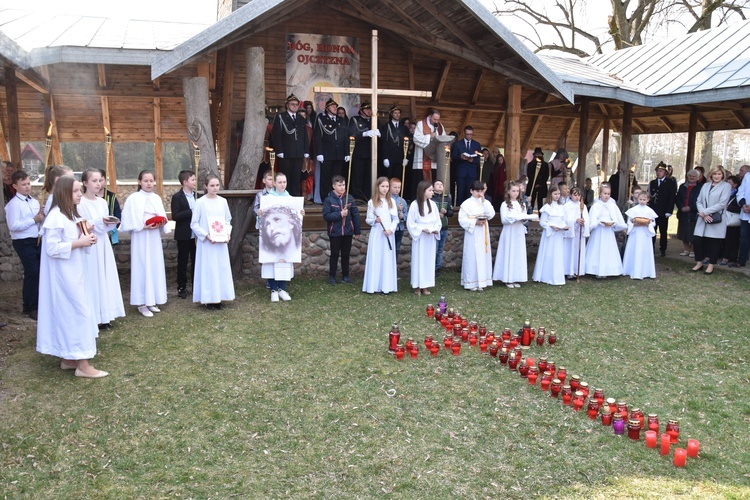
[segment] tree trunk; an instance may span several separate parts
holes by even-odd
[[[183,89],[188,129],[188,139],[194,143],[200,150],[200,162],[197,175],[198,189],[202,189],[205,177],[209,174],[219,175],[213,138],[209,101],[208,80],[202,77],[183,78]]]
[[[237,164],[234,169],[229,184],[229,190],[247,190],[254,189],[258,167],[264,156],[263,144],[267,127],[267,121],[265,115],[265,55],[262,47],[251,47],[246,50],[246,71],[247,79],[246,86],[245,119],[242,139]],[[247,197],[238,197],[230,200],[229,204],[232,215],[232,235],[229,247],[231,264],[235,277],[241,277],[243,268],[242,261],[242,250],[245,236],[250,228],[253,204],[252,199]]]
[[[713,160],[713,137],[714,133],[710,131],[702,133],[696,135],[696,148],[699,152],[699,165],[703,166],[706,170],[708,172],[712,166]]]

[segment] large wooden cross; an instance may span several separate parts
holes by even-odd
[[[373,112],[373,118],[371,121],[372,130],[377,130],[378,126],[377,120],[378,98],[379,95],[388,96],[431,97],[433,92],[427,91],[378,89],[378,30],[372,30],[371,54],[371,88],[337,87],[323,87],[317,86],[312,89],[317,93],[331,93],[354,94],[369,95],[371,98],[371,104]],[[377,136],[373,136],[371,143],[371,155],[372,159],[371,170],[372,181],[377,178]],[[412,121],[416,121],[416,117],[412,117]],[[403,178],[401,182],[406,182]]]

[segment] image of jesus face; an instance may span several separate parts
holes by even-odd
[[[293,237],[293,225],[287,215],[279,212],[274,212],[266,216],[263,227],[265,236],[264,240],[271,248],[275,248],[279,251],[283,251],[284,248],[291,244]]]

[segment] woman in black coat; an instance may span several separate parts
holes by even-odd
[[[684,250],[679,255],[693,257],[693,235],[698,215],[696,203],[701,187],[698,183],[700,176],[700,172],[695,169],[691,169],[686,176],[687,181],[679,187],[676,198],[678,224],[677,235],[679,239],[683,242]]]

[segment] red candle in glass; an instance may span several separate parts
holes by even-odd
[[[491,331],[487,333],[487,338],[488,344],[496,340],[498,340],[494,332]]]
[[[678,420],[669,419],[666,428],[666,432],[670,437],[671,443],[675,445],[678,441],[679,435],[679,425]]]
[[[641,430],[639,421],[635,419],[628,420],[627,430],[628,428],[628,436],[631,440],[638,441],[640,438],[640,430]]]
[[[490,354],[492,357],[496,357],[498,352],[498,345],[496,341],[494,341],[490,344],[489,349]]]
[[[472,321],[468,323],[469,332],[472,333],[477,333],[478,331],[478,325],[476,321]]]
[[[538,369],[536,366],[532,366],[528,368],[527,379],[529,384],[531,385],[535,385],[538,378]]]
[[[660,455],[668,455],[670,451],[671,441],[670,436],[666,433],[661,435],[660,440]]]
[[[556,377],[562,382],[564,382],[567,377],[567,370],[564,366],[560,366],[557,370],[557,374]]]
[[[426,349],[430,349],[432,343],[434,339],[432,335],[426,335],[424,340],[424,344]]]
[[[521,358],[521,360],[519,363],[518,368],[519,374],[521,378],[527,378],[530,367],[529,366],[524,358]]]
[[[588,398],[590,390],[589,388],[589,384],[586,382],[581,382],[580,381],[578,390],[582,392],[586,398]]]
[[[585,403],[585,398],[582,392],[577,390],[574,394],[573,401],[573,407],[574,411],[580,411],[583,407]]]
[[[551,381],[550,390],[550,396],[554,398],[557,398],[562,390],[562,384],[560,380],[556,378]]]
[[[610,407],[610,412],[613,414],[617,411],[616,400],[613,398],[609,398],[606,400],[606,404]]]
[[[543,346],[545,342],[545,333],[544,331],[541,327],[540,330],[537,334],[536,337],[536,342],[538,346]]]
[[[454,323],[453,326],[452,332],[454,336],[460,336],[461,334],[461,329],[462,331],[460,324],[458,324]]]
[[[579,389],[578,388],[580,383],[580,376],[578,375],[572,375],[570,382],[571,389],[575,391]]]
[[[434,312],[434,317],[437,322],[441,322],[444,316],[439,310],[438,310]]]
[[[628,407],[627,403],[620,401],[622,402],[617,402],[617,412],[619,412],[624,420],[628,420]]]
[[[471,347],[475,346],[477,344],[478,338],[476,334],[474,333],[470,334],[469,335],[469,343]]]
[[[648,429],[654,431],[658,433],[659,431],[659,424],[658,415],[656,414],[649,414],[648,416],[647,425]]]
[[[460,352],[461,346],[461,342],[456,340],[454,340],[451,346],[451,349],[454,356],[458,356]]]
[[[480,327],[479,328],[478,333],[481,337],[483,335],[487,335],[487,330],[486,325],[482,324],[478,326]],[[494,338],[494,332],[491,332],[493,336],[493,340]]]
[[[511,332],[510,328],[504,328],[503,332],[501,333],[501,337],[503,341],[508,340],[508,342],[511,338]]]
[[[435,310],[433,305],[432,304],[428,304],[426,310],[426,311],[428,318],[433,318],[435,313]]]
[[[514,337],[510,339],[510,347],[511,349],[515,349],[518,345],[519,343],[517,338],[515,337]]]
[[[553,374],[556,370],[556,365],[554,360],[548,360],[547,370],[553,372]]]
[[[546,357],[540,357],[538,362],[537,364],[539,368],[542,373],[548,370],[548,358]]]
[[[469,324],[468,322],[469,321],[464,318],[462,318],[460,323],[462,328],[467,328]]]
[[[461,337],[461,341],[464,342],[468,342],[469,336],[469,328],[462,328],[460,335]]]
[[[453,319],[455,315],[455,311],[454,308],[449,308],[448,311],[448,318],[452,320]]]
[[[395,352],[397,360],[402,360],[405,354],[405,349],[403,345],[402,344],[398,344],[395,348]]]
[[[395,352],[396,347],[399,343],[400,337],[400,332],[397,324],[394,323],[390,332],[389,333],[389,351]]]
[[[443,340],[443,344],[445,349],[450,349],[452,344],[453,338],[451,334],[446,334]]]
[[[516,356],[515,352],[511,352],[509,355],[508,362],[508,366],[510,371],[515,371],[518,365],[519,361],[518,357]]]
[[[591,420],[596,420],[598,416],[599,412],[599,402],[595,399],[589,399],[587,408],[588,416]]]
[[[486,353],[487,351],[488,345],[486,342],[486,340],[483,340],[479,345],[481,354],[482,353]]]
[[[544,371],[546,372],[543,372],[542,377],[540,384],[540,388],[544,391],[548,390],[550,387],[553,379],[552,372],[548,371]]]
[[[593,398],[597,400],[598,401],[600,406],[604,404],[605,398],[603,389],[599,388],[595,388]]]
[[[640,429],[644,429],[644,425],[645,419],[643,412],[638,408],[635,408],[631,410],[629,418],[632,419],[637,420],[639,421]]]
[[[509,353],[508,349],[504,348],[502,348],[498,353],[498,357],[501,364],[507,364],[509,357]]]
[[[408,338],[405,344],[405,348],[408,352],[409,351],[413,348],[412,347],[414,344],[413,338]]]
[[[645,433],[645,441],[646,447],[651,448],[656,448],[657,444],[657,432],[652,430],[647,430]]]
[[[610,408],[606,405],[602,405],[600,410],[601,412],[601,421],[603,426],[608,426],[612,425],[612,414],[609,409]]]
[[[687,456],[693,458],[697,458],[700,446],[700,442],[695,439],[688,439],[687,444]]]
[[[571,404],[572,396],[572,388],[568,385],[564,385],[561,391],[563,403],[565,405],[569,405]]]
[[[555,330],[551,330],[548,336],[548,344],[551,345],[555,345],[557,339]]]
[[[524,324],[522,329],[521,340],[521,346],[527,346],[531,345],[531,328],[528,319]]]
[[[433,356],[437,356],[440,348],[439,349],[439,344],[436,342],[432,342],[430,347],[430,351],[432,355]]]
[[[676,448],[674,453],[674,457],[673,462],[676,467],[685,467],[687,454],[687,450],[683,448]]]
[[[418,355],[418,348],[417,344],[413,344],[413,345],[410,351],[409,351],[411,358],[415,359]]]

